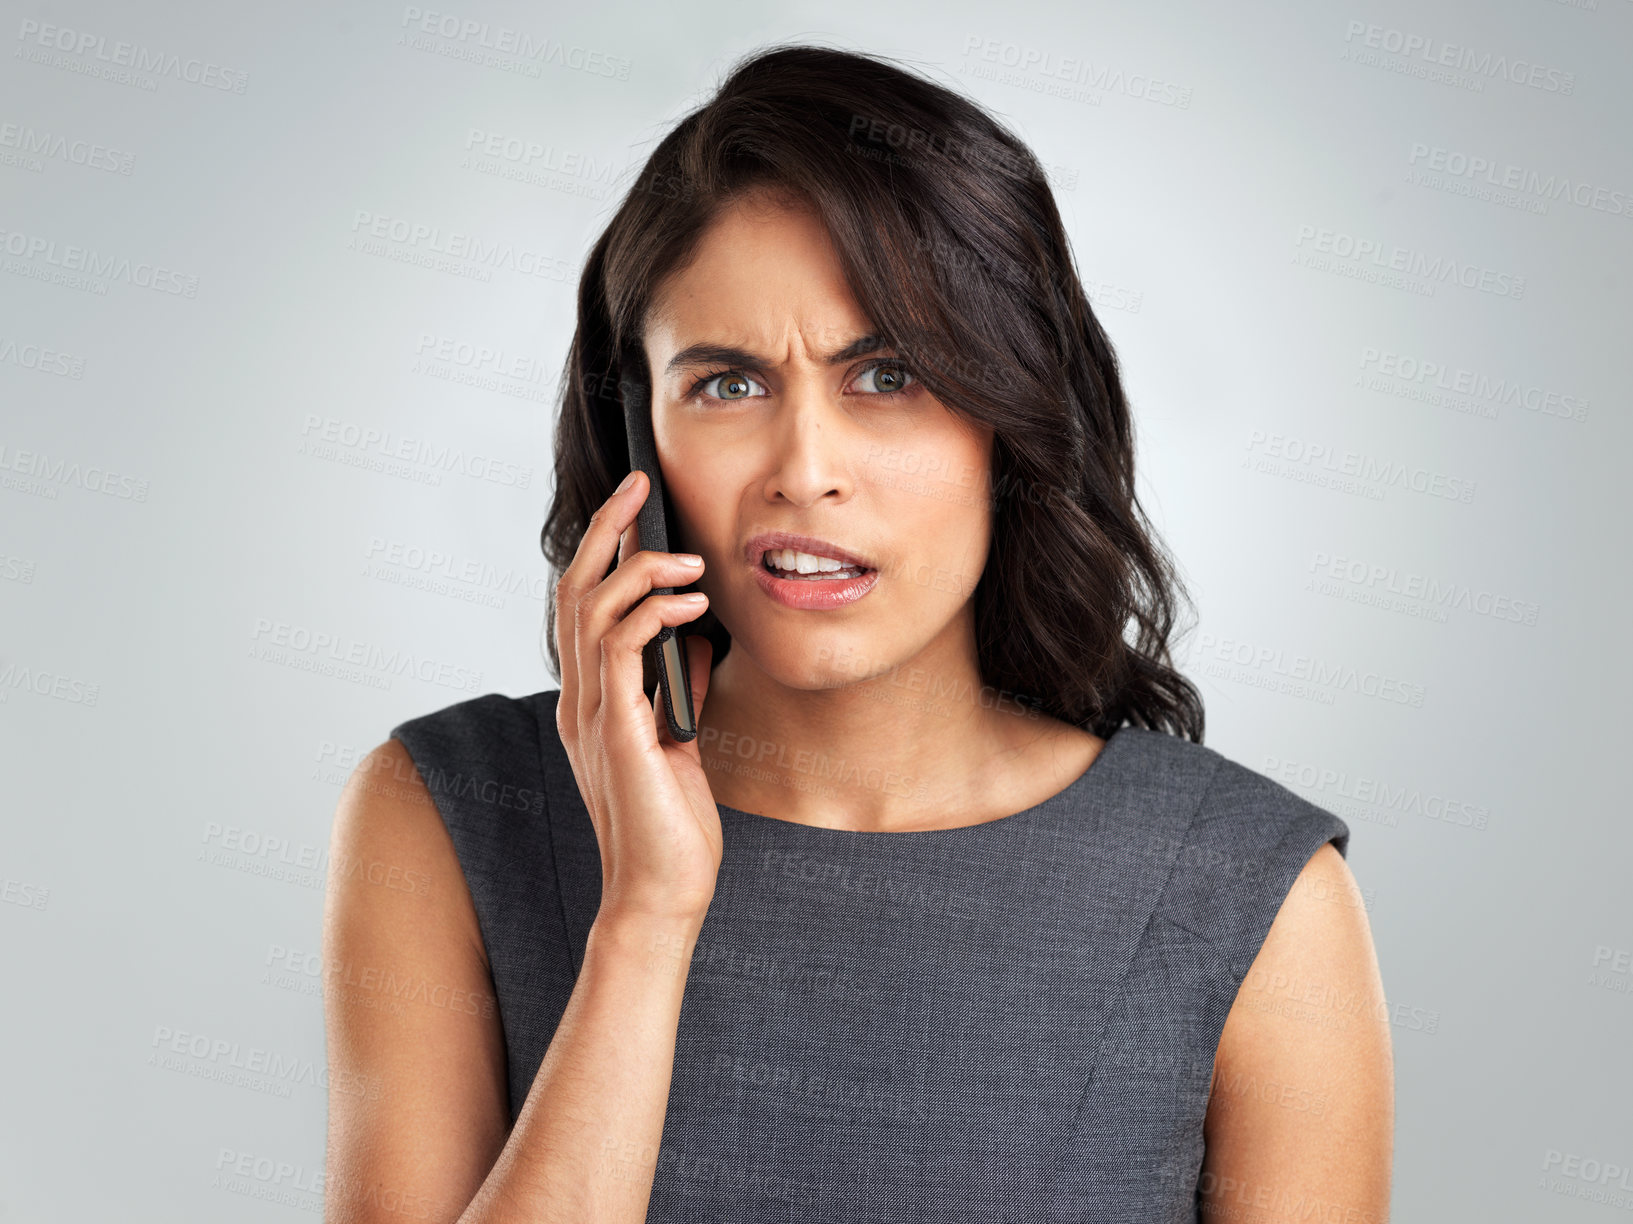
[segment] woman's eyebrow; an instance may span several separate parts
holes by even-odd
[[[683,348],[665,365],[666,374],[688,366],[708,364],[758,369],[765,369],[770,363],[768,358],[737,347],[708,343],[697,343]],[[867,334],[853,340],[846,345],[824,356],[821,360],[828,365],[841,364],[878,351],[886,346],[882,336]]]

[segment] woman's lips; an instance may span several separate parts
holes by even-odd
[[[865,596],[875,585],[879,576],[878,571],[869,569],[855,577],[837,577],[819,574],[784,576],[770,571],[761,560],[753,566],[756,579],[762,590],[775,601],[795,610],[832,610],[851,604]]]
[[[765,552],[783,549],[791,549],[820,557],[829,557],[848,565],[871,568],[869,559],[822,538],[783,531],[770,531],[757,534],[745,544],[744,559],[755,566],[761,564]]]

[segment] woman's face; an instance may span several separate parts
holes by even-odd
[[[817,214],[800,204],[757,193],[729,207],[703,237],[693,261],[666,281],[652,304],[644,337],[653,389],[653,423],[662,472],[677,516],[672,547],[701,554],[710,608],[732,636],[732,649],[782,685],[802,689],[835,687],[876,676],[932,650],[924,662],[956,658],[973,632],[973,592],[985,563],[991,533],[987,494],[992,432],[958,419],[884,349],[863,340],[871,331],[844,279],[836,252]],[[839,550],[868,563],[860,580],[762,574],[755,538],[778,531],[825,541],[799,550],[819,556]]]

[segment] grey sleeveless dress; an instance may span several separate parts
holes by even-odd
[[[1326,841],[1348,855],[1344,821],[1208,747],[1131,725],[1117,730],[1084,775],[1040,805],[993,822],[949,830],[869,833],[809,827],[720,805],[725,855],[687,978],[648,1221],[1087,1221],[1194,1222],[1214,1057],[1227,1013],[1298,871]],[[489,693],[395,726],[446,823],[475,904],[506,1040],[510,1118],[517,1116],[571,993],[601,892],[598,843],[555,726],[556,689],[518,698]]]

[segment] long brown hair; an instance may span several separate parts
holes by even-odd
[[[656,148],[590,253],[578,287],[578,322],[565,369],[554,447],[554,492],[540,540],[556,579],[571,561],[593,513],[630,469],[618,387],[620,351],[640,347],[646,312],[663,278],[685,265],[718,210],[752,188],[772,188],[804,198],[820,213],[863,315],[947,409],[994,430],[990,485],[993,531],[988,561],[974,592],[979,671],[985,685],[1103,737],[1126,722],[1202,742],[1204,716],[1199,692],[1173,665],[1170,652],[1176,605],[1189,599],[1135,496],[1133,427],[1112,346],[1087,301],[1046,176],[1027,147],[971,100],[880,57],[808,45],[782,45],[739,61],[709,101],[679,121]],[[712,637],[718,662],[730,639],[710,611],[693,626]],[[556,675],[561,664],[553,633],[545,632]]]

